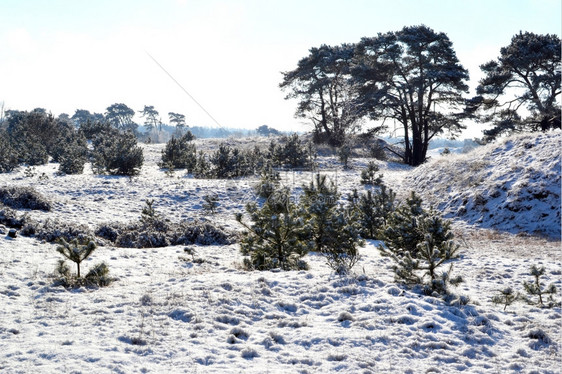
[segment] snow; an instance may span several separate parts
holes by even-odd
[[[490,299],[507,285],[523,293],[523,281],[533,281],[528,269],[534,264],[546,267],[543,283],[561,287],[560,236],[556,237],[555,222],[544,223],[533,211],[544,206],[533,201],[530,210],[508,211],[516,218],[495,221],[486,215],[472,213],[472,204],[465,204],[467,214],[455,218],[453,226],[462,247],[461,260],[454,263],[454,272],[466,279],[453,292],[471,298],[467,306],[451,306],[436,298],[423,295],[394,283],[390,259],[379,256],[376,241],[367,241],[353,275],[343,278],[334,274],[319,254],[307,255],[310,271],[244,272],[238,245],[212,246],[191,246],[195,255],[187,254],[182,246],[148,249],[100,247],[81,265],[84,273],[94,264],[105,261],[116,281],[106,288],[68,290],[53,285],[52,273],[60,257],[56,245],[21,236],[0,239],[0,373],[138,373],[311,373],[526,372],[559,373],[561,308],[541,308],[520,302],[506,307],[493,304]],[[241,230],[234,217],[253,196],[254,178],[235,181],[196,180],[179,171],[170,177],[157,167],[161,145],[144,145],[145,163],[141,175],[135,178],[96,176],[89,169],[81,176],[56,176],[56,163],[35,168],[35,176],[26,176],[23,169],[0,175],[0,185],[32,186],[56,203],[53,212],[28,212],[32,218],[43,220],[48,218],[93,226],[104,222],[137,220],[146,199],[154,199],[155,210],[173,220],[204,219],[233,230]],[[450,179],[449,170],[462,167],[456,175],[484,179],[483,184],[504,181],[515,189],[525,177],[529,186],[560,193],[560,165],[551,160],[560,152],[560,133],[516,138],[460,156],[451,155],[416,169],[390,162],[379,162],[384,181],[404,197],[411,188],[419,189],[423,198],[448,212],[457,209],[441,191],[470,200],[481,186],[461,181],[440,186]],[[353,169],[344,171],[335,159],[327,156],[318,161],[344,194],[359,187],[360,171],[368,159],[352,159]],[[283,172],[283,182],[296,188],[313,178],[308,172]],[[201,210],[204,195],[217,193],[220,205],[215,216]],[[504,215],[506,202],[512,195],[507,190],[486,205],[492,211]],[[513,152],[529,142],[532,151],[513,162]],[[510,159],[521,172],[513,177]],[[516,233],[540,231],[542,237]],[[487,163],[475,171],[474,160]]]
[[[557,131],[538,135],[529,134],[507,138],[499,142],[479,148],[467,154],[440,156],[416,169],[405,181],[411,189],[416,190],[447,217],[456,217],[472,225],[515,233],[521,232],[542,235],[553,238],[560,238],[561,232],[560,198],[561,186],[560,172],[561,168],[560,153],[562,146],[561,133]]]

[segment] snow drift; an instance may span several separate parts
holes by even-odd
[[[561,132],[550,133],[531,134],[509,137],[495,144],[490,144],[463,155],[450,155],[438,158],[416,169],[405,181],[414,190],[419,191],[426,201],[450,218],[455,217],[477,226],[515,233],[526,233],[546,236],[553,238],[561,238],[561,180],[560,176],[561,166],[560,160]]]

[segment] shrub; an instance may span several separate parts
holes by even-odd
[[[25,209],[46,211],[50,211],[52,208],[52,204],[41,194],[31,187],[0,187],[0,202],[5,205],[15,209]]]
[[[179,138],[172,137],[167,143],[164,150],[162,150],[162,155],[160,167],[169,167],[170,164],[173,168],[182,169],[187,169],[188,172],[192,172],[195,168],[197,160],[197,153],[196,148],[192,141],[195,138],[189,130],[187,133]]]
[[[58,149],[58,152],[54,160],[59,162],[59,172],[65,174],[79,174],[83,173],[84,166],[88,158],[88,153],[87,142],[84,136],[75,132],[71,132],[61,143]]]
[[[386,246],[379,245],[379,249],[382,255],[391,257],[395,261],[394,270],[397,281],[412,285],[424,285],[427,293],[433,293],[448,294],[447,286],[451,284],[456,285],[462,281],[461,277],[451,278],[452,264],[448,270],[438,274],[437,269],[452,260],[457,259],[459,246],[453,240],[453,234],[450,228],[450,223],[445,221],[434,212],[426,212],[421,206],[422,200],[413,193],[408,200],[394,212],[390,215],[382,237]]]
[[[383,174],[375,175],[379,170],[379,168],[375,162],[370,161],[365,169],[361,171],[361,178],[360,183],[364,185],[381,186],[382,184],[382,180]]]
[[[358,215],[357,220],[361,228],[361,236],[365,239],[376,239],[380,236],[380,232],[385,226],[390,215],[395,209],[395,201],[396,195],[391,189],[387,189],[386,185],[381,185],[380,189],[374,190],[368,190],[360,195],[355,189],[349,197],[350,203],[350,209],[356,211]]]
[[[283,270],[305,269],[309,266],[301,259],[312,248],[312,244],[307,238],[309,227],[303,218],[304,214],[302,208],[291,200],[289,190],[284,187],[275,191],[263,205],[260,209],[256,203],[250,203],[246,206],[246,210],[250,217],[252,224],[247,224],[242,219],[242,214],[237,214],[236,219],[248,230],[243,233],[240,245],[242,254],[250,257],[245,260],[245,265],[248,269],[265,270],[279,268]]]
[[[18,149],[19,163],[25,163],[29,165],[41,165],[48,162],[49,153],[58,141],[58,134],[59,130],[57,122],[54,117],[43,110],[36,110],[30,112],[12,111],[7,115],[7,131],[9,140],[13,147]]]
[[[0,223],[9,227],[20,229],[29,221],[26,214],[19,216],[16,211],[10,208],[0,204]]]
[[[48,219],[43,222],[39,222],[32,220],[27,220],[21,231],[22,235],[29,236],[33,236],[39,240],[43,240],[47,242],[55,242],[61,239],[63,239],[68,242],[77,239],[80,241],[86,241],[88,237],[94,236],[88,226],[82,225],[74,224],[57,220]]]
[[[307,186],[303,186],[303,194],[300,203],[305,211],[305,218],[310,226],[309,235],[314,244],[314,250],[322,254],[327,261],[329,266],[339,274],[347,273],[355,264],[359,258],[357,247],[364,245],[360,237],[360,230],[355,213],[350,211],[346,211],[338,204],[339,196],[337,189],[333,182],[329,183],[326,176],[317,174],[315,179]]]
[[[349,169],[349,160],[352,154],[352,150],[351,147],[348,142],[344,142],[338,150],[338,154],[340,161],[343,165],[344,169]]]
[[[4,131],[0,131],[0,173],[5,173],[10,172],[16,168],[19,164],[18,158],[19,158],[18,152],[6,138],[7,136]]]
[[[371,145],[369,149],[369,153],[372,158],[384,161],[388,159],[388,156],[387,156],[383,146],[382,141],[378,140],[376,142]]]
[[[262,171],[261,178],[257,185],[255,187],[255,192],[259,197],[267,199],[279,188],[280,184],[280,174],[271,168],[266,171]]]
[[[305,168],[310,166],[310,157],[307,147],[302,142],[296,133],[289,136],[283,136],[279,145],[272,140],[269,149],[270,156],[274,161],[275,164],[286,168]]]
[[[94,147],[93,153],[94,159],[93,165],[94,171],[100,174],[107,173],[113,175],[120,175],[131,176],[138,175],[143,164],[144,160],[142,149],[137,144],[137,140],[134,134],[130,130],[122,134],[116,130],[110,130],[100,134],[95,138],[93,143]]]

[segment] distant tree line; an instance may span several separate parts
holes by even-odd
[[[422,25],[407,27],[395,32],[379,33],[376,37],[363,38],[355,44],[344,43],[338,46],[323,45],[309,49],[309,55],[301,59],[294,70],[285,72],[280,87],[287,92],[286,99],[298,99],[295,116],[310,119],[315,141],[341,147],[349,135],[357,131],[366,119],[376,121],[377,125],[370,130],[375,133],[388,129],[387,123],[392,122],[402,133],[404,148],[402,158],[405,163],[415,166],[425,162],[429,143],[435,136],[447,132],[452,138],[466,128],[462,120],[470,119],[490,124],[491,128],[484,132],[485,140],[490,141],[500,136],[523,131],[543,131],[561,127],[559,98],[561,86],[561,65],[560,38],[556,35],[539,35],[528,32],[516,34],[508,46],[501,49],[499,58],[480,66],[485,75],[479,82],[476,98],[467,98],[469,73],[460,63],[447,35]]]

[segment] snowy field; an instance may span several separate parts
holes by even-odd
[[[554,283],[560,292],[562,272],[560,238],[560,133],[515,139],[484,147],[465,155],[448,155],[416,169],[392,162],[379,162],[384,182],[404,197],[413,187],[430,203],[454,219],[453,227],[462,248],[461,260],[455,263],[455,272],[466,280],[453,291],[472,300],[467,306],[449,306],[437,298],[424,296],[394,283],[390,260],[379,255],[375,241],[367,242],[353,276],[342,278],[334,274],[320,255],[308,254],[309,271],[247,272],[241,269],[242,258],[237,244],[218,246],[194,246],[194,256],[184,253],[184,246],[148,249],[100,247],[82,265],[84,269],[104,260],[117,280],[107,288],[67,290],[53,285],[53,270],[60,257],[55,245],[22,236],[0,238],[0,373],[459,373],[560,373],[561,307],[541,308],[518,301],[505,309],[490,300],[508,285],[523,293],[523,281],[532,281],[529,271],[531,265],[545,266],[544,284]],[[153,199],[156,210],[174,221],[200,218],[234,231],[242,229],[233,218],[254,195],[255,178],[235,181],[197,180],[177,170],[171,177],[157,167],[163,145],[144,145],[145,164],[138,178],[95,176],[88,167],[84,175],[58,176],[56,163],[0,175],[0,186],[32,186],[55,203],[52,212],[28,212],[33,219],[51,219],[94,227],[101,223],[138,221],[145,199]],[[361,186],[359,173],[368,159],[352,159],[353,169],[344,171],[335,158],[321,157],[318,161],[343,194]],[[308,172],[283,172],[283,182],[297,190],[313,176]],[[219,196],[218,212],[212,216],[202,209],[203,196],[213,193]],[[499,192],[490,193],[490,186],[496,186]]]

